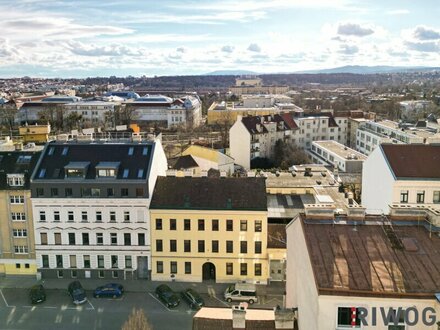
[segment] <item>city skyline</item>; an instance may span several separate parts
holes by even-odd
[[[218,70],[248,70],[260,73],[291,72],[351,65],[439,66],[440,60],[440,28],[437,19],[440,9],[434,1],[423,1],[423,5],[407,1],[390,1],[386,2],[338,0],[295,1],[281,0],[266,1],[250,0],[237,2],[231,1],[162,1],[158,3],[151,1],[109,1],[102,3],[98,1],[22,0],[13,3],[0,0],[0,10],[5,14],[0,24],[0,77],[30,76],[35,77],[59,77],[171,75],[202,74]]]

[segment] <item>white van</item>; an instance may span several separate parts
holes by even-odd
[[[243,301],[247,302],[251,304],[258,302],[256,291],[256,287],[254,284],[242,283],[237,283],[231,285],[225,290],[224,297],[227,302],[238,301]]]

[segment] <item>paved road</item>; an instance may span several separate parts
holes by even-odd
[[[119,330],[133,308],[142,308],[155,330],[191,329],[194,313],[184,301],[175,309],[167,309],[152,293],[142,292],[126,292],[122,298],[116,299],[99,299],[93,298],[91,290],[87,292],[88,302],[80,306],[74,306],[66,290],[54,289],[47,289],[47,299],[44,303],[32,306],[29,301],[28,290],[21,288],[1,288],[0,293],[0,329],[5,330],[61,329],[66,330],[76,329],[111,330]],[[214,292],[201,294],[205,300],[206,306],[219,307],[226,307],[230,305],[221,300],[221,296]],[[268,295],[263,298],[264,305],[256,305],[252,307],[273,307],[282,303],[282,296],[276,295]]]

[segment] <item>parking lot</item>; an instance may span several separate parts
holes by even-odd
[[[195,313],[183,300],[177,308],[169,309],[155,296],[154,292],[127,292],[120,298],[115,299],[107,298],[93,298],[93,291],[87,291],[88,302],[79,306],[74,305],[66,290],[58,289],[46,289],[47,299],[42,304],[32,305],[30,302],[28,289],[2,288],[0,292],[0,330],[27,329],[112,329],[120,329],[134,307],[143,309],[148,319],[155,329],[192,329],[192,318]],[[231,305],[222,300],[221,294],[217,293],[213,289],[200,294],[208,307],[227,307]],[[276,295],[259,297],[261,301],[250,308],[271,308],[282,304],[282,296]]]

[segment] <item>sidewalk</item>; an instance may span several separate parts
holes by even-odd
[[[92,290],[101,285],[111,282],[116,282],[122,284],[126,292],[154,292],[155,288],[161,284],[166,284],[176,291],[181,291],[187,288],[193,288],[200,293],[212,294],[213,293],[222,295],[230,283],[199,282],[195,283],[189,282],[159,282],[147,280],[131,280],[109,279],[79,279],[85,290]],[[0,289],[5,288],[12,288],[27,289],[36,284],[43,284],[46,289],[67,289],[69,283],[73,281],[72,279],[43,279],[39,282],[33,277],[20,277],[8,277],[0,278]],[[273,282],[269,285],[257,285],[257,292],[261,295],[283,295],[285,288],[285,283],[279,282]]]

